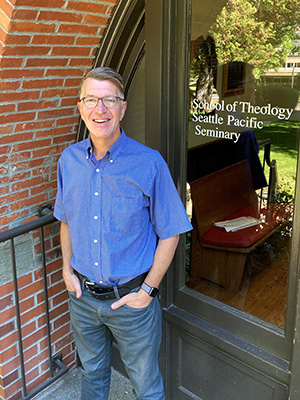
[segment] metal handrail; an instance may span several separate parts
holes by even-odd
[[[271,160],[271,140],[272,139],[268,138],[263,140],[258,143],[260,147],[264,147],[263,165],[263,170],[265,170],[265,168],[266,164],[269,168],[268,194],[267,196],[268,202],[274,201],[273,200],[277,184],[277,166],[276,161],[275,159]],[[262,197],[263,189],[261,189],[261,199]]]
[[[59,353],[53,357],[51,349],[51,337],[48,298],[47,278],[46,267],[46,261],[44,239],[44,226],[57,221],[53,214],[48,204],[47,206],[39,208],[39,218],[29,222],[0,233],[0,243],[7,241],[10,241],[11,256],[14,285],[14,290],[16,306],[16,315],[18,334],[18,341],[20,361],[22,381],[22,396],[19,400],[27,400],[31,399],[59,378],[68,371],[68,367],[62,363],[62,355]],[[25,366],[23,350],[23,343],[21,327],[21,318],[20,309],[18,288],[16,259],[14,242],[14,238],[26,233],[40,228],[41,234],[41,246],[43,275],[43,281],[45,301],[46,322],[48,351],[48,355],[50,367],[50,378],[45,381],[29,392],[27,390],[25,375]],[[59,370],[54,374],[55,369]]]
[[[0,243],[11,239],[39,228],[43,226],[56,221],[56,219],[52,213],[51,214],[45,215],[34,220],[18,226],[2,232],[0,234]]]
[[[264,148],[263,169],[265,165],[266,162],[267,166],[271,167],[270,151],[271,149],[271,139],[269,138],[263,140],[258,143],[260,147],[263,146]]]

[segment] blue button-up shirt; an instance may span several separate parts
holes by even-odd
[[[122,284],[149,270],[152,264],[157,244],[157,238],[165,239],[192,229],[190,222],[172,179],[167,165],[160,154],[128,137],[122,131],[121,136],[101,160],[97,161],[93,154],[90,138],[70,146],[62,152],[58,165],[58,191],[55,205],[54,214],[57,219],[69,223],[73,253],[72,264],[73,268],[93,281],[105,285]]]

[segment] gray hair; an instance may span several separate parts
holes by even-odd
[[[98,67],[89,71],[84,78],[83,78],[79,87],[80,89],[80,93],[81,93],[83,85],[86,79],[89,78],[95,79],[100,81],[104,81],[107,80],[111,82],[117,86],[120,91],[121,94],[124,98],[124,84],[123,79],[120,74],[115,71],[115,70],[109,67]]]

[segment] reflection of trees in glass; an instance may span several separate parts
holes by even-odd
[[[218,62],[222,64],[234,61],[240,61],[251,64],[255,67],[254,73],[257,77],[270,68],[278,69],[294,46],[293,40],[296,38],[296,31],[300,24],[300,8],[297,0],[229,0],[227,4],[223,9],[210,31],[210,35],[214,38],[216,46]]]
[[[201,101],[207,101],[209,104],[211,101],[211,97],[213,92],[216,68],[217,68],[216,51],[214,42],[210,36],[205,40],[202,38],[199,39],[199,45],[192,61],[191,66],[191,77],[196,81],[195,96]]]

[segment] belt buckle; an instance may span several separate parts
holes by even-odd
[[[95,290],[95,283],[93,282],[91,282],[87,280],[86,279],[84,283],[86,288],[92,295],[99,295]]]
[[[104,297],[108,296],[115,291],[111,290],[108,290],[108,288],[102,287],[93,282],[86,280],[85,283],[85,285],[88,291],[92,294],[100,298],[100,297]]]
[[[85,286],[88,292],[95,298],[99,300],[107,300],[112,298],[111,295],[111,294],[115,292],[105,293],[97,292],[95,286],[98,286],[94,283],[90,282],[86,282],[86,284]]]
[[[93,282],[91,282],[87,280],[85,280],[85,284],[93,287],[94,285],[95,287],[95,283]]]
[[[88,291],[95,293],[96,293],[94,289],[95,287],[95,283],[93,282],[91,282],[87,280],[85,280],[85,283],[84,281],[86,287]]]

